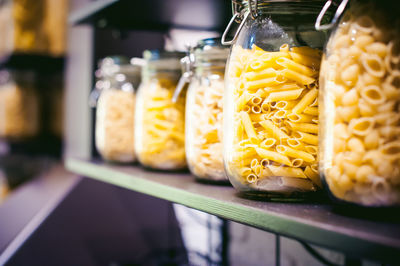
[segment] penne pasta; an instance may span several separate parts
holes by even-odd
[[[293,189],[295,184],[299,186],[298,190],[305,191],[315,190],[317,185],[304,173],[306,167],[317,162],[316,147],[318,143],[318,79],[321,51],[315,49],[302,47],[298,49],[287,45],[280,46],[280,52],[268,52],[253,44],[252,49],[232,48],[231,58],[240,58],[242,70],[228,69],[227,74],[228,78],[226,83],[227,87],[233,91],[233,96],[228,95],[227,102],[233,100],[233,132],[236,137],[230,138],[228,132],[228,146],[230,150],[226,168],[229,173],[240,173],[236,168],[253,169],[250,174],[247,170],[246,175],[239,175],[240,182],[246,184],[252,182],[253,187],[258,188],[262,183],[275,182],[284,182]],[[310,114],[304,113],[307,108],[311,108]],[[240,53],[246,55],[245,59],[241,57]],[[315,175],[313,171],[312,179]]]

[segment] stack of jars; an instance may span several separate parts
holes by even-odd
[[[332,1],[296,1],[245,0],[241,2],[233,1],[234,14],[222,38],[222,43],[231,45],[230,53],[217,39],[205,39],[190,49],[186,58],[183,53],[151,51],[144,52],[145,65],[142,71],[142,82],[139,88],[135,113],[134,145],[130,145],[141,164],[149,168],[164,170],[177,170],[187,168],[200,180],[219,181],[229,180],[235,188],[244,194],[283,199],[297,199],[313,195],[325,185],[331,195],[340,201],[370,206],[390,206],[400,204],[400,51],[399,22],[388,1],[343,1],[334,16],[327,12]],[[231,41],[226,39],[233,23],[239,23]],[[182,76],[180,61],[185,68]]]

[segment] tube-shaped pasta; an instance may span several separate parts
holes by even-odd
[[[290,80],[292,80],[297,82],[300,84],[304,85],[308,85],[314,82],[315,80],[315,79],[311,77],[294,71],[290,69],[285,69],[280,72],[284,77],[285,77]]]
[[[315,172],[310,179],[304,172],[307,166],[317,161],[316,153],[318,142],[317,132],[318,124],[318,73],[321,51],[305,47],[290,49],[288,45],[283,45],[280,52],[267,52],[254,45],[250,51],[251,56],[242,67],[241,71],[233,71],[232,75],[241,72],[240,76],[231,78],[230,70],[227,74],[227,86],[233,90],[233,103],[233,121],[235,136],[232,140],[228,138],[233,143],[226,167],[228,174],[238,173],[237,167],[253,169],[251,173],[246,172],[247,175],[240,175],[240,183],[248,183],[255,187],[274,184],[280,188],[284,182],[294,190],[297,183],[300,191],[311,190],[315,189]],[[309,108],[311,108],[310,114],[304,113]],[[298,130],[298,136],[304,140],[295,137]],[[305,151],[307,145],[310,153]],[[257,182],[254,181],[254,174],[257,178]],[[247,105],[251,107],[244,110]],[[252,95],[251,99],[248,95]]]
[[[293,113],[298,113],[296,114],[303,112],[307,106],[311,104],[316,98],[318,94],[318,93],[317,89],[313,89],[308,92],[307,93],[292,110]]]
[[[282,145],[278,145],[276,148],[278,152],[284,155],[296,158],[299,158],[305,161],[306,162],[314,162],[315,160],[314,156],[312,154],[299,150],[294,149],[288,146]]]
[[[248,113],[244,112],[240,112],[241,116],[242,123],[244,127],[245,131],[251,142],[255,142],[259,141],[259,140],[253,126],[249,116]]]
[[[291,167],[285,167],[269,165],[268,168],[273,174],[275,176],[288,177],[303,178],[307,178],[302,169]]]
[[[261,158],[266,159],[280,163],[290,166],[291,166],[291,162],[288,157],[281,154],[277,152],[271,151],[265,149],[259,148],[257,148],[255,149],[257,153]]]

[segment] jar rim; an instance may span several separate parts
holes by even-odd
[[[268,13],[276,13],[276,10],[271,10],[271,5],[275,5],[280,3],[283,4],[298,4],[298,5],[302,4],[306,5],[304,7],[312,8],[312,13],[320,12],[321,8],[322,8],[326,1],[327,0],[258,0],[257,3],[257,7],[255,7],[256,10],[250,12],[256,12],[260,10],[267,10]],[[241,6],[241,10],[250,10],[250,8],[249,1],[253,2],[253,0],[232,0],[232,3],[235,3]],[[284,13],[286,10],[279,9],[278,13],[279,12],[280,12]]]
[[[221,38],[219,37],[217,38],[209,38],[200,40],[194,48],[192,52],[194,58],[193,58],[195,65],[205,63],[211,63],[210,61],[220,60],[221,61],[226,61],[229,54],[230,48],[226,46],[221,44]]]
[[[183,56],[184,58],[185,54],[184,52],[174,51],[170,51],[154,49],[152,50],[145,50],[143,53],[143,58],[147,61],[156,61],[166,59],[175,59],[180,60]]]

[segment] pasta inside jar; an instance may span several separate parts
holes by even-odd
[[[183,53],[171,52],[145,51],[144,56],[148,63],[142,73],[142,83],[138,90],[135,117],[136,124],[135,131],[135,143],[137,157],[140,163],[145,166],[150,168],[164,170],[177,170],[186,168],[185,145],[185,129],[184,122],[186,91],[181,93],[176,102],[173,101],[173,95],[179,78],[181,73],[179,59],[185,55]]]
[[[135,160],[134,147],[134,118],[135,96],[132,92],[128,92],[114,89],[110,89],[101,93],[97,104],[96,127],[96,147],[104,159],[117,162],[131,162]]]
[[[230,49],[221,46],[219,37],[210,39],[201,40],[192,54],[194,59],[193,66],[193,71],[194,75],[191,80],[188,90],[186,105],[186,154],[190,171],[201,181],[222,182],[226,183],[228,181],[224,171],[222,142],[223,138],[223,104],[224,82],[224,75],[226,60]]]
[[[226,129],[231,123],[233,133],[226,137],[225,157],[228,174],[233,182],[243,184],[257,191],[266,191],[273,193],[285,194],[295,192],[305,192],[316,191],[321,185],[317,168],[318,136],[318,79],[321,51],[307,47],[290,47],[286,43],[276,52],[268,52],[254,45],[251,49],[245,49],[237,45],[232,48],[228,71],[227,86],[228,91],[225,102],[227,124]]]
[[[99,93],[98,99],[96,105],[96,124],[95,139],[96,147],[102,158],[108,161],[122,163],[130,163],[136,160],[135,154],[134,131],[134,114],[136,97],[135,92],[140,80],[140,66],[130,64],[127,58],[121,56],[105,57],[100,63],[100,69],[95,72],[99,79],[96,83],[96,88],[93,92]]]
[[[39,96],[33,85],[33,73],[29,72],[18,72],[0,71],[0,137],[11,139],[31,138],[37,136],[40,130],[40,107]]]
[[[399,27],[393,25],[399,25],[398,12],[394,12],[393,7],[389,1],[353,1],[329,39],[323,60],[320,77],[321,83],[321,138],[323,142],[321,146],[321,170],[330,192],[337,199],[367,206],[383,206],[398,205],[400,201],[400,108],[400,84],[399,80],[400,66],[400,51],[392,47],[399,47],[400,42]],[[349,68],[356,70],[348,72]]]

